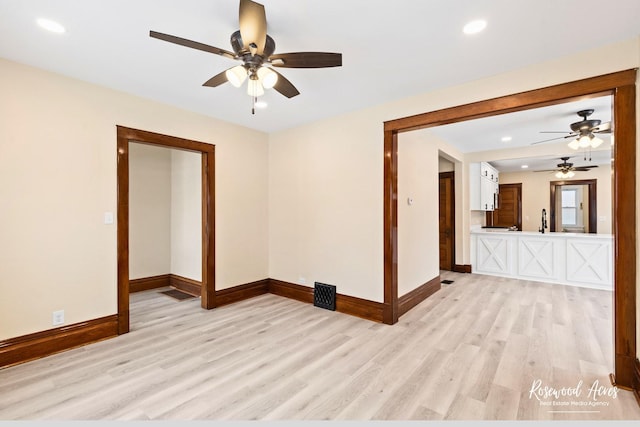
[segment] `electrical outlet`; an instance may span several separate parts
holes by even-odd
[[[306,284],[306,278],[301,276],[299,278],[299,284],[303,285]]]
[[[64,310],[57,310],[59,311],[54,311],[52,314],[52,325],[55,326],[64,324]]]

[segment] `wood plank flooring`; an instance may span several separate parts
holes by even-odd
[[[395,326],[379,324],[273,295],[265,295],[210,311],[199,309],[199,299],[178,301],[153,290],[131,295],[131,333],[0,371],[0,420],[254,420],[567,420],[640,419],[640,409],[630,391],[618,391],[617,397],[598,397],[599,406],[544,406],[530,391],[534,381],[557,389],[582,385],[580,398],[561,398],[557,401],[591,401],[587,394],[593,382],[609,387],[608,375],[612,370],[612,294],[604,291],[468,274],[445,272],[441,278],[455,280],[401,318]]]

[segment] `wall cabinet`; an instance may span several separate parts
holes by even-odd
[[[498,208],[499,176],[499,172],[492,166],[488,163],[484,162],[478,163],[471,163],[469,171],[470,175],[470,210],[491,211]]]

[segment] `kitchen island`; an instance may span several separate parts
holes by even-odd
[[[550,232],[546,233],[476,228],[471,230],[471,260],[473,273],[561,284],[607,290],[613,290],[613,236],[609,234]]]

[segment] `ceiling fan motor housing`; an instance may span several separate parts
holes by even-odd
[[[249,48],[249,46],[245,46],[241,36],[240,29],[231,34],[230,41],[231,45],[234,52],[240,57],[244,57],[247,55],[251,55]],[[261,55],[263,59],[269,58],[275,51],[276,46],[274,40],[268,35],[266,35],[266,40],[264,50],[262,55]]]
[[[570,157],[561,157],[561,160],[563,160],[563,162],[559,164],[557,164],[557,167],[564,170],[566,169],[567,170],[573,166],[573,163],[566,162],[568,161]]]
[[[577,113],[584,120],[577,122],[573,123],[569,126],[573,132],[584,134],[589,134],[593,129],[597,127],[601,124],[601,120],[594,119],[590,120],[588,118],[594,111],[592,108],[587,110],[582,110]]]

